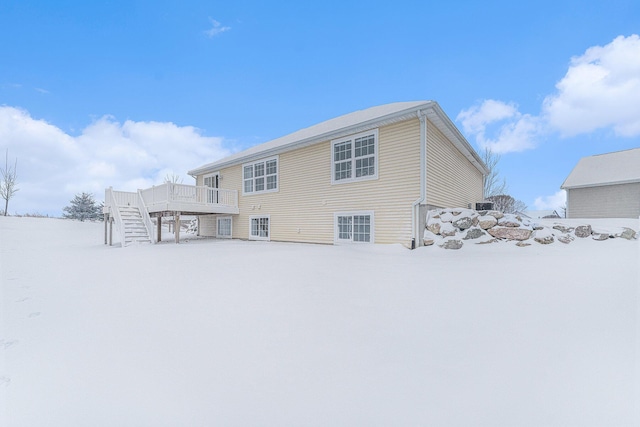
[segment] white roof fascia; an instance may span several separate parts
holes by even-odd
[[[631,184],[636,183],[640,183],[640,179],[632,179],[634,180],[617,181],[597,183],[586,184],[576,185],[567,186],[563,183],[560,188],[563,189],[576,189],[580,188],[599,187],[615,185]]]

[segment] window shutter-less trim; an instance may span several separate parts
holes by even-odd
[[[249,195],[259,193],[274,192],[278,191],[278,165],[279,159],[277,155],[276,157],[265,159],[247,164],[242,165],[243,177],[243,195]]]
[[[378,178],[378,129],[369,131],[331,141],[332,166],[331,175],[332,184],[338,184]]]

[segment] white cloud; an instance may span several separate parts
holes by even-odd
[[[212,25],[212,27],[204,32],[209,38],[215,37],[216,36],[231,29],[232,28],[228,26],[224,26],[219,22],[211,18],[209,18],[210,21]]]
[[[562,207],[566,205],[566,194],[565,190],[561,190],[550,196],[540,196],[535,199],[534,204],[536,210],[548,210],[552,209],[557,211],[561,216],[562,214],[561,206]]]
[[[532,148],[536,145],[536,140],[541,132],[541,123],[537,117],[519,112],[517,105],[489,99],[484,101],[480,104],[460,112],[456,119],[462,124],[464,132],[475,137],[477,144],[482,148],[489,148],[497,154],[521,151]]]
[[[605,46],[596,46],[588,48],[583,55],[572,58],[567,73],[556,85],[557,92],[546,97],[543,104],[543,113],[551,126],[565,136],[572,136],[590,132],[602,128],[611,127],[618,136],[628,137],[640,135],[640,38],[637,34],[628,37],[620,36]]]
[[[489,99],[458,114],[457,118],[467,135],[474,138],[481,148],[490,148],[497,153],[517,152],[535,147],[542,136],[550,132],[558,132],[565,137],[588,133],[604,128],[611,128],[617,136],[632,137],[640,135],[640,38],[637,34],[628,37],[620,36],[605,46],[594,46],[587,49],[583,55],[572,58],[566,74],[556,85],[557,92],[544,98],[539,115],[521,114],[515,103]]]
[[[197,128],[162,122],[136,122],[131,120],[121,123],[108,116],[103,117],[86,127],[79,136],[72,136],[45,121],[32,118],[27,111],[12,107],[0,106],[0,152],[8,148],[10,160],[18,159],[18,191],[10,203],[9,212],[27,213],[36,212],[58,215],[74,194],[81,192],[92,192],[98,201],[104,199],[104,190],[108,185],[120,190],[130,191],[161,183],[168,173],[177,173],[183,177],[185,183],[193,183],[192,179],[185,176],[187,170],[231,154],[224,146],[221,138],[203,136]]]

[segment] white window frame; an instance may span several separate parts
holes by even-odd
[[[203,184],[201,185],[206,186],[212,188],[219,188],[220,174],[219,170],[215,172],[203,175]],[[217,176],[216,182],[215,182],[217,186],[215,187],[208,186],[206,183],[206,181],[208,178],[212,178],[216,177]]]
[[[233,235],[233,218],[230,216],[218,216],[216,219],[216,238],[222,238],[231,239]],[[229,235],[224,235],[220,234],[220,220],[229,220]]]
[[[348,212],[338,212],[334,213],[334,244],[366,244],[375,243],[375,237],[374,233],[375,225],[374,211],[350,211]],[[350,239],[343,239],[339,238],[339,217],[349,217],[353,218],[355,216],[370,216],[370,221],[369,241],[367,242],[353,241],[353,228],[352,230]],[[353,221],[352,224],[353,227]]]
[[[374,129],[334,140],[331,141],[331,185],[338,184],[348,183],[378,179],[378,170],[379,172],[378,162],[379,156],[378,129]],[[374,149],[373,158],[374,174],[356,177],[356,166],[357,160],[365,158],[365,156],[356,157],[355,139],[366,137],[372,135],[374,138]],[[351,177],[349,178],[336,179],[336,162],[334,158],[335,145],[346,143],[351,141],[350,156]]]
[[[217,172],[210,173],[203,176],[203,186],[217,190],[219,190],[220,186],[220,171],[215,171]],[[206,191],[206,198],[208,203],[218,203],[219,192],[215,191]],[[209,178],[213,179],[216,186],[209,186],[206,182]]]
[[[242,183],[242,195],[250,195],[277,192],[279,191],[279,155],[248,163],[243,164],[241,169]],[[267,162],[276,161],[276,173],[267,174]],[[275,177],[275,188],[267,189],[267,183],[270,177]],[[263,190],[256,191],[256,181],[261,178],[263,179]],[[257,177],[255,176],[256,170],[256,166],[262,166],[263,175]],[[245,168],[249,167],[251,168],[251,178],[245,178]],[[251,191],[246,191],[246,186],[245,182],[251,182]]]
[[[254,216],[250,216],[249,221],[249,240],[255,240],[270,241],[271,235],[271,226],[270,215],[256,215]],[[252,234],[253,229],[252,228],[252,224],[254,219],[267,219],[267,237],[261,236],[257,236]]]

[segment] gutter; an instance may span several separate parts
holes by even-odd
[[[424,110],[418,110],[417,115],[420,122],[420,197],[412,203],[412,232],[413,236],[412,245],[412,249],[419,246],[420,239],[421,239],[419,227],[420,222],[419,218],[420,212],[420,205],[426,202],[426,183],[427,153],[427,117]]]

